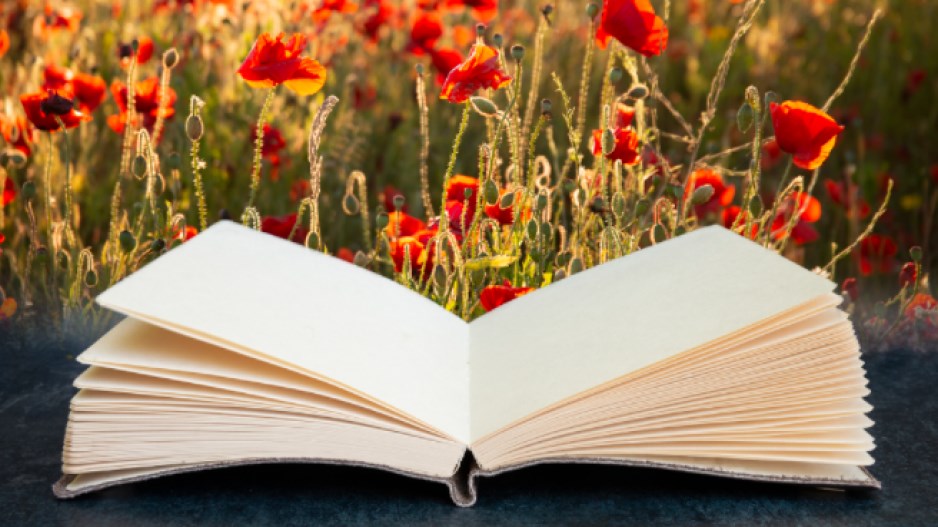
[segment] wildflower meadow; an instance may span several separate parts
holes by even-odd
[[[937,263],[938,147],[933,139],[938,121],[938,59],[930,21],[938,19],[938,4],[927,0],[555,0],[236,0],[56,1],[10,0],[0,6],[0,205],[0,324],[102,330],[112,317],[93,302],[96,294],[225,218],[383,274],[469,321],[523,294],[703,226],[719,224],[837,282],[867,351],[901,346],[924,350],[938,342],[938,302],[929,278]]]

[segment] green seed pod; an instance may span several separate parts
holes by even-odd
[[[121,248],[125,253],[129,253],[133,251],[136,247],[136,240],[132,233],[126,230],[122,230],[119,235],[119,241]]]
[[[187,137],[193,142],[200,140],[204,131],[203,121],[199,115],[191,115],[186,119],[185,126]]]
[[[148,165],[147,161],[145,157],[141,155],[137,155],[134,159],[132,165],[132,172],[135,176],[139,178],[143,178],[147,174],[148,170]]]
[[[647,97],[649,92],[647,87],[642,84],[633,84],[630,88],[627,94],[629,98],[638,100]]]
[[[614,131],[608,128],[603,131],[601,139],[601,143],[602,151],[603,155],[608,156],[612,154],[615,150],[616,146],[616,139]]]
[[[84,284],[88,287],[94,287],[97,283],[98,279],[97,274],[94,270],[89,270],[85,275],[84,280]]]
[[[532,261],[536,263],[540,263],[543,261],[544,255],[539,249],[535,248],[530,250],[528,254]]]
[[[552,110],[552,102],[548,99],[546,98],[541,100],[541,110],[542,114],[549,114]]]
[[[357,197],[352,194],[347,194],[343,200],[343,211],[348,215],[354,216],[358,214],[360,210],[360,203]]]
[[[405,204],[405,198],[402,194],[398,194],[393,197],[393,204],[396,212],[402,211]]]
[[[586,10],[586,15],[591,19],[595,18],[599,14],[600,10],[600,6],[592,2],[587,5]]]
[[[570,179],[565,179],[562,184],[563,191],[567,194],[571,194],[577,189],[576,184],[574,180]]]
[[[171,152],[167,158],[166,166],[171,170],[175,170],[180,168],[181,164],[181,156],[176,152]]]
[[[515,192],[508,192],[500,199],[499,207],[503,209],[508,209],[512,207],[514,203],[515,196]]]
[[[913,262],[917,263],[921,263],[922,259],[923,253],[922,247],[916,245],[909,249],[910,256]]]
[[[570,252],[563,252],[558,254],[555,258],[555,262],[558,267],[564,267],[570,262],[572,255]]]
[[[752,106],[748,103],[744,103],[738,110],[736,118],[738,127],[741,132],[747,132],[752,126],[754,118],[754,114]]]
[[[559,281],[565,278],[566,274],[564,270],[562,269],[557,269],[553,274],[552,278],[554,282]]]
[[[548,199],[547,194],[541,193],[537,195],[535,202],[535,208],[537,212],[541,212],[547,208],[548,203]]]
[[[754,195],[751,199],[748,204],[748,210],[753,218],[760,216],[763,210],[763,204],[761,199],[758,195]]]
[[[584,264],[582,258],[576,257],[571,260],[570,265],[570,274],[572,275],[581,272],[584,268]]]
[[[650,233],[652,238],[655,243],[659,243],[667,239],[666,229],[660,224],[655,224]]]
[[[601,196],[595,196],[590,202],[589,206],[591,211],[595,213],[604,213],[607,209],[605,201]]]
[[[48,250],[45,246],[41,246],[36,249],[35,257],[38,264],[44,265],[48,262]]]
[[[388,214],[382,211],[377,214],[375,220],[375,225],[378,230],[384,230],[387,226],[389,222]]]
[[[304,241],[304,245],[308,248],[313,249],[320,249],[320,239],[319,234],[311,230]]]
[[[759,110],[761,103],[758,90],[755,86],[751,85],[746,88],[744,95],[746,102],[750,105],[752,110]]]
[[[13,148],[11,148],[4,151],[0,156],[0,164],[14,168],[21,168],[26,164],[27,158],[22,152]]]
[[[364,252],[359,250],[355,254],[353,258],[353,264],[360,267],[367,267],[370,262],[370,258]]]
[[[493,45],[494,43],[496,48],[501,48],[503,45],[503,35],[499,33],[495,33],[492,38],[493,43]]]
[[[525,49],[523,45],[515,45],[511,46],[510,53],[513,59],[520,62],[523,58],[525,53]]]
[[[432,275],[434,286],[437,290],[438,293],[442,293],[446,288],[448,280],[448,276],[446,270],[443,265],[438,264],[434,267]],[[415,272],[419,272],[419,269],[414,269]]]
[[[487,117],[493,117],[497,115],[499,111],[498,107],[490,99],[479,96],[470,97],[470,102],[474,110],[481,115]]]
[[[497,185],[492,179],[487,179],[483,186],[483,196],[487,205],[494,205],[498,201],[499,195],[499,190]]]
[[[612,68],[609,72],[608,77],[609,81],[613,84],[617,84],[621,80],[623,76],[623,70],[617,66]]]
[[[469,200],[472,198],[473,192],[474,192],[472,188],[468,187],[464,189],[464,200]]]
[[[537,221],[532,219],[527,222],[526,227],[526,233],[529,239],[534,240],[537,236],[539,227]]]
[[[424,74],[424,65],[421,63],[417,63],[415,67],[415,70],[418,75],[421,76]]]
[[[676,237],[682,235],[686,233],[686,228],[682,225],[680,225],[674,229],[673,233],[673,237]]]
[[[479,23],[477,24],[476,25],[476,33],[478,37],[483,37],[485,32],[487,28],[485,24]]]
[[[21,188],[21,194],[24,199],[28,201],[35,197],[36,192],[36,188],[35,184],[31,181],[26,181]]]
[[[771,91],[767,91],[764,95],[764,108],[770,108],[772,103],[777,102],[780,98],[775,92]]]
[[[713,186],[709,184],[704,184],[694,190],[692,194],[691,200],[694,205],[701,205],[708,202],[713,197],[715,190]]]
[[[682,200],[684,193],[684,189],[683,185],[675,184],[671,184],[667,189],[666,193],[673,197],[677,200]]]
[[[162,251],[165,247],[165,241],[161,238],[157,238],[152,241],[150,245],[150,250],[154,252],[158,252]]]

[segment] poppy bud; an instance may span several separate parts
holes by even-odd
[[[645,85],[641,84],[635,84],[631,86],[627,94],[628,97],[636,100],[640,99],[644,99],[648,94],[648,89]]]
[[[748,205],[748,209],[751,215],[754,217],[761,215],[763,208],[763,204],[761,199],[758,195],[754,195],[751,199]]]
[[[745,89],[745,97],[746,103],[750,106],[752,110],[758,110],[760,107],[760,99],[758,89],[754,86],[751,85]]]
[[[470,96],[470,102],[474,110],[481,115],[487,117],[493,117],[498,114],[498,107],[489,99],[479,96]]]
[[[2,156],[3,158],[3,164],[15,168],[21,168],[26,164],[27,158],[24,153],[17,149],[12,148],[3,152]]]
[[[132,57],[134,54],[134,49],[133,45],[129,44],[121,43],[118,47],[118,55],[120,59],[126,59]]]
[[[558,254],[555,258],[555,262],[558,267],[564,267],[570,262],[572,255],[568,252],[564,252]]]
[[[161,238],[157,238],[152,241],[150,245],[150,250],[154,252],[158,252],[162,251],[165,247],[165,241]]]
[[[923,252],[921,246],[917,246],[910,247],[909,251],[912,261],[919,264],[922,260]]]
[[[304,245],[308,248],[314,249],[318,249],[320,246],[320,239],[319,234],[311,230],[307,235],[304,241]]]
[[[134,159],[132,165],[132,171],[135,176],[139,178],[143,177],[147,174],[148,170],[147,161],[145,157],[141,155],[137,155]]]
[[[136,246],[136,242],[135,238],[132,233],[126,230],[122,230],[119,235],[119,241],[121,248],[125,253],[129,253],[133,251]]]
[[[167,69],[171,69],[175,67],[178,63],[179,55],[175,48],[171,48],[163,53],[163,66]]]
[[[589,207],[592,212],[597,213],[601,213],[606,211],[606,204],[604,200],[601,196],[596,196],[590,203]]]
[[[682,235],[686,232],[686,228],[682,225],[678,225],[674,230],[673,233],[673,237],[681,236]]]
[[[544,257],[544,255],[541,251],[536,248],[529,250],[528,256],[536,263],[541,263]]]
[[[382,211],[377,214],[375,220],[376,228],[379,230],[384,230],[389,223],[389,219],[388,214]]]
[[[171,170],[175,170],[181,167],[181,159],[180,155],[176,152],[171,152],[167,159],[166,166]]]
[[[650,233],[652,239],[654,243],[659,243],[667,239],[666,231],[664,227],[660,224],[655,224]]]
[[[424,73],[424,67],[422,63],[417,63],[415,67],[415,72],[416,70],[417,75],[422,76]]]
[[[520,45],[513,45],[510,50],[511,55],[515,60],[520,62],[524,58],[525,48]]]
[[[771,91],[767,91],[764,96],[764,108],[770,108],[772,103],[777,103],[780,98],[775,92]]]
[[[595,18],[600,11],[600,6],[592,2],[587,5],[586,10],[586,15],[591,19]]]
[[[645,215],[649,211],[651,207],[651,201],[647,198],[642,198],[637,202],[635,207],[636,215],[640,217]]]
[[[395,207],[395,211],[400,211],[403,209],[405,202],[405,197],[401,194],[396,194],[393,198],[393,206]]]
[[[352,194],[347,194],[343,200],[343,211],[348,215],[357,215],[360,210],[360,203],[357,197]]]
[[[53,91],[49,90],[48,95],[40,103],[40,109],[43,113],[57,115],[68,115],[72,110],[74,105],[71,100],[64,98]]]
[[[21,193],[22,197],[26,200],[30,200],[34,197],[36,193],[36,189],[35,184],[31,181],[25,181],[21,188]]]
[[[562,183],[563,191],[568,194],[572,194],[576,189],[576,184],[573,180],[569,179],[565,179]]]
[[[754,113],[751,105],[747,102],[740,106],[736,117],[738,129],[742,132],[747,132],[752,126],[754,118]]]
[[[370,263],[370,259],[365,253],[361,251],[357,251],[353,258],[353,264],[360,267],[366,267]]]
[[[713,186],[709,184],[704,184],[694,190],[692,194],[691,200],[694,205],[702,205],[706,203],[711,199],[715,192],[715,190]]]
[[[681,200],[684,194],[684,186],[679,184],[672,184],[667,186],[665,190],[665,194],[670,196],[677,200]]]
[[[500,209],[508,209],[512,207],[514,203],[515,196],[513,192],[507,192],[501,198],[499,205]]]
[[[536,239],[538,232],[538,225],[536,220],[532,219],[527,222],[526,229],[527,234],[530,239]]]
[[[555,282],[563,279],[567,276],[563,269],[557,269],[553,274],[553,281]]]
[[[616,145],[616,140],[615,133],[612,129],[606,128],[603,132],[601,139],[601,146],[602,154],[606,156],[611,155],[615,151]]]
[[[185,125],[186,133],[189,139],[194,142],[199,140],[202,137],[204,129],[202,120],[199,115],[190,115],[186,120]]]
[[[581,272],[584,268],[583,259],[576,257],[571,260],[570,265],[570,275],[575,274]]]
[[[479,23],[476,25],[476,29],[477,37],[480,37],[479,38],[483,37],[486,30],[487,29],[485,24]]]
[[[503,38],[502,34],[498,33],[495,33],[492,38],[493,43],[494,43],[496,48],[501,48],[503,44]]]
[[[548,204],[548,199],[545,193],[541,193],[536,197],[535,206],[537,211],[540,212],[546,208]]]
[[[98,278],[97,273],[93,270],[86,272],[84,279],[84,282],[87,287],[94,287],[97,283]]]
[[[616,84],[621,80],[623,76],[623,70],[619,67],[613,67],[609,72],[608,78],[611,84]]]
[[[545,115],[550,114],[552,110],[552,104],[550,100],[545,98],[546,99],[542,99],[541,104],[541,113]]]
[[[497,184],[493,180],[487,179],[483,187],[483,195],[485,199],[486,204],[490,205],[494,205],[498,201],[499,193]]]

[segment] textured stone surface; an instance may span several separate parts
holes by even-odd
[[[49,487],[59,476],[61,441],[74,379],[81,369],[73,359],[88,343],[87,338],[55,339],[40,331],[23,331],[6,325],[0,328],[0,526],[89,525],[99,526],[230,525],[424,524],[513,525],[548,524],[583,525],[611,524],[744,525],[938,525],[938,350],[925,356],[899,350],[866,357],[873,394],[877,462],[871,470],[883,483],[883,491],[857,494],[742,482],[648,470],[595,466],[544,466],[480,481],[480,502],[470,510],[459,509],[451,505],[444,486],[361,468],[305,465],[245,467],[172,477],[111,490],[70,501],[56,501]]]

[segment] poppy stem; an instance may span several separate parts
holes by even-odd
[[[264,141],[264,128],[266,116],[273,101],[274,95],[274,89],[272,88],[268,91],[257,121],[256,132],[254,155],[250,186],[250,193],[248,202],[245,208],[246,211],[254,206],[254,204],[260,183],[260,175],[262,163],[262,152]]]
[[[452,147],[451,154],[443,180],[443,188],[445,189],[448,182],[454,171],[456,162],[463,137],[467,128],[471,108],[471,104],[468,99],[464,104],[458,129]],[[448,229],[448,224],[444,225],[442,216],[446,210],[446,193],[444,189],[442,198],[441,209],[441,216],[439,224],[441,231]]]

